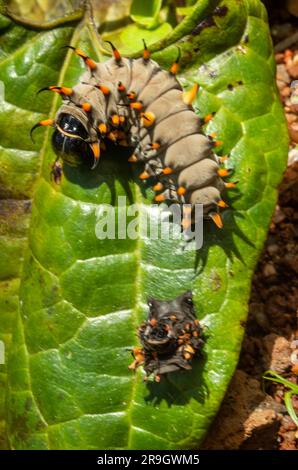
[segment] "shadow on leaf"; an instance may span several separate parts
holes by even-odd
[[[145,401],[150,403],[154,406],[160,405],[164,400],[170,408],[173,405],[184,405],[193,399],[200,403],[204,403],[205,400],[209,393],[208,389],[203,377],[203,373],[207,357],[206,353],[203,352],[199,358],[194,359],[191,370],[187,371],[178,371],[167,374],[161,377],[161,381],[159,383],[153,382],[148,382],[147,387],[149,394],[145,397]]]

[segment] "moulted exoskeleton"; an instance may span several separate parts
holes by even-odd
[[[105,141],[112,141],[116,145],[132,148],[129,162],[144,162],[144,169],[138,177],[142,180],[152,181],[156,202],[168,201],[192,204],[202,204],[204,216],[213,219],[218,227],[223,227],[220,212],[226,205],[221,196],[221,192],[226,188],[234,187],[236,183],[225,183],[222,178],[228,175],[228,170],[221,166],[222,158],[215,155],[213,150],[222,143],[202,134],[201,123],[192,106],[198,89],[197,83],[188,92],[184,92],[176,77],[180,55],[169,71],[162,70],[156,62],[150,59],[149,52],[145,44],[143,58],[131,59],[122,58],[118,50],[112,45],[114,58],[102,63],[96,63],[81,51],[70,46],[84,61],[89,70],[84,74],[80,83],[72,88],[53,86],[44,89],[60,93],[63,103],[53,120],[49,119],[36,124],[32,130],[39,126],[50,125],[55,128],[52,138],[52,144],[56,154],[69,164],[77,164],[87,161],[92,169],[96,167],[100,157],[101,148],[105,148]],[[56,162],[53,170],[54,176],[62,170]]]
[[[202,336],[202,329],[195,313],[191,290],[174,299],[169,301],[164,301],[152,299],[148,299],[149,311],[148,319],[139,326],[138,331],[138,336],[142,346],[134,348],[132,352],[134,357],[134,362],[128,367],[133,370],[142,365],[145,371],[147,376],[153,375],[156,381],[159,381],[161,375],[180,370],[188,370],[192,368],[191,364],[194,357],[200,354],[204,343]]]

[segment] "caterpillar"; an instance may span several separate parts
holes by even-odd
[[[176,60],[168,71],[162,70],[158,64],[150,58],[150,53],[144,40],[143,57],[136,59],[123,58],[113,44],[109,42],[114,56],[105,62],[97,63],[78,48],[66,46],[74,51],[84,62],[89,70],[83,74],[81,82],[72,88],[61,86],[49,86],[38,91],[47,90],[58,93],[62,98],[63,102],[54,119],[48,119],[38,122],[31,130],[31,134],[38,126],[52,126],[55,130],[52,136],[52,145],[57,157],[52,170],[54,179],[58,180],[62,173],[59,158],[71,165],[77,165],[87,161],[93,170],[99,162],[101,150],[106,148],[105,144],[108,140],[114,144],[132,149],[128,161],[132,163],[142,162],[144,166],[143,170],[139,175],[140,180],[147,181],[151,180],[156,202],[170,201],[181,204],[186,203],[192,208],[197,204],[203,204],[203,217],[212,219],[220,229],[223,225],[220,209],[227,207],[221,196],[221,192],[226,188],[232,188],[237,184],[232,182],[224,182],[223,178],[229,174],[228,170],[221,165],[226,157],[218,157],[214,152],[214,148],[223,144],[203,134],[201,121],[196,114],[192,106],[198,90],[197,83],[188,91],[184,93],[176,76],[179,68],[180,49]],[[183,224],[191,225],[191,214]],[[206,116],[206,122],[213,116]]]
[[[135,360],[129,365],[129,369],[133,370],[142,365],[146,373],[145,380],[152,374],[156,382],[160,382],[161,375],[180,370],[188,370],[192,368],[191,363],[194,357],[200,354],[204,343],[202,336],[202,329],[198,320],[196,319],[192,296],[192,292],[188,291],[175,299],[168,301],[163,301],[152,299],[148,299],[149,311],[148,319],[139,326],[138,331],[138,336],[142,346],[133,348],[132,353]]]

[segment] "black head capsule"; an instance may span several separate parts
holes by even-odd
[[[60,130],[79,138],[84,139],[88,139],[88,132],[80,120],[70,114],[63,113],[60,116],[57,123],[57,126],[59,126]]]
[[[137,333],[142,347],[133,349],[136,353],[134,362],[128,367],[133,370],[142,364],[147,376],[154,375],[156,381],[159,381],[161,375],[180,370],[188,370],[192,368],[191,364],[194,357],[200,355],[204,343],[202,329],[196,316],[192,296],[192,292],[188,291],[176,298],[168,301],[157,300],[152,298],[148,301],[149,309],[148,319],[140,325]]]
[[[88,132],[82,123],[75,117],[69,114],[61,114],[56,124],[56,128],[52,136],[52,146],[57,156],[70,165],[75,166],[85,163],[91,167],[94,161],[94,154],[90,145],[86,140],[88,139]]]

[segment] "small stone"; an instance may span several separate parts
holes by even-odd
[[[286,49],[284,53],[284,60],[287,65],[292,64],[292,58],[294,53],[293,52],[291,49]],[[287,32],[290,33],[290,31]]]
[[[273,218],[273,222],[276,224],[278,224],[282,222],[286,217],[282,210],[281,210],[280,206],[277,205],[276,208],[275,213]]]
[[[293,124],[288,125],[289,133],[292,140],[293,141],[296,143],[298,143],[298,122],[291,123]]]
[[[298,339],[294,339],[291,343],[290,345],[291,349],[296,350],[294,349],[298,349]]]
[[[283,431],[294,431],[296,430],[296,426],[294,422],[292,420],[289,415],[285,415],[282,420],[282,425]]]
[[[298,119],[297,115],[293,113],[286,113],[286,118],[288,123],[290,124],[294,122]],[[286,88],[288,88],[287,86]]]
[[[280,93],[282,97],[287,97],[291,95],[291,90],[289,86],[285,86],[281,91]]]
[[[282,64],[284,61],[284,54],[282,53],[276,53],[275,56],[275,60],[277,64]]]
[[[277,79],[276,82],[277,86],[280,92],[286,85],[285,82],[282,81]]]
[[[263,275],[266,277],[268,277],[276,275],[276,271],[275,267],[271,263],[267,263],[263,268]]]
[[[277,244],[272,244],[268,246],[267,249],[268,253],[272,256],[272,255],[277,253],[279,250],[279,248]]]
[[[294,102],[291,102],[289,109],[290,109],[291,113],[295,114],[296,116],[296,121],[298,118],[298,103]]]
[[[298,7],[297,0],[287,0],[287,8],[289,12],[290,13],[295,16],[298,17]]]
[[[285,264],[291,268],[294,272],[298,273],[298,255],[293,255],[289,253],[288,254],[287,253],[283,259]]]
[[[264,359],[266,368],[274,370],[276,373],[281,374],[285,373],[291,366],[290,357],[291,352],[290,347],[289,341],[286,340],[286,338],[279,336],[273,333],[269,334],[270,335],[265,336],[263,341],[264,347]]]
[[[281,419],[280,414],[284,410],[284,406],[278,403],[271,397],[263,392],[259,382],[241,370],[237,370],[231,382],[221,409],[213,425],[203,446],[204,449],[235,449],[239,449],[243,443],[251,438],[256,433],[266,427],[274,426],[275,423]],[[264,443],[260,443],[262,449]],[[268,446],[272,445],[269,442]]]
[[[270,326],[267,318],[264,312],[264,305],[263,303],[251,302],[249,308],[250,313],[253,315],[258,325],[266,331],[270,329]]]
[[[292,63],[291,65],[287,67],[287,70],[289,74],[292,78],[297,79],[298,77],[298,64],[296,64]]]
[[[294,148],[289,151],[288,158],[288,165],[292,165],[297,162],[298,162],[298,149]]]
[[[288,73],[285,65],[283,64],[278,64],[277,67],[277,72],[276,76],[277,80],[279,80],[285,83],[286,84],[290,83],[290,77]]]

